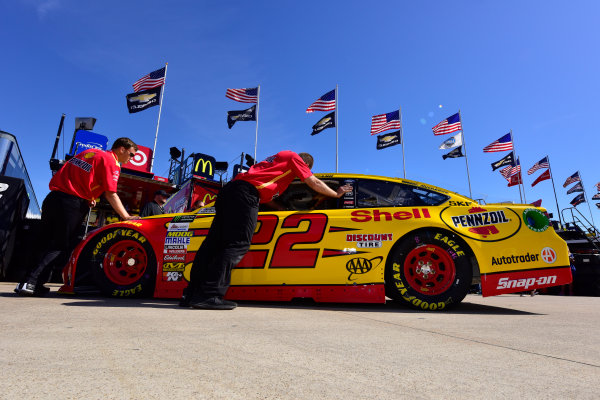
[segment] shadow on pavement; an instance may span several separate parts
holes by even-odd
[[[307,309],[352,312],[390,312],[410,314],[430,314],[430,311],[416,310],[390,300],[384,304],[359,304],[337,303],[317,303],[309,299],[299,299],[291,302],[274,302],[238,301],[239,307],[282,309]],[[140,307],[165,309],[174,308],[184,310],[189,309],[178,307],[178,300],[174,299],[123,298],[112,298],[94,294],[77,295],[77,296],[59,294],[53,291],[47,297],[53,299],[64,299],[63,305],[71,307],[110,307],[127,308]],[[539,313],[535,313],[516,309],[479,304],[464,301],[456,307],[442,312],[447,314],[508,315],[544,315]],[[0,293],[0,297],[18,297],[13,293]]]

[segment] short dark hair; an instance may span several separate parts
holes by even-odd
[[[308,165],[309,169],[312,169],[313,163],[314,165],[314,160],[312,156],[308,153],[299,153],[298,155],[302,158],[304,162]]]
[[[136,152],[138,151],[138,147],[131,139],[124,137],[123,137],[116,139],[112,146],[112,150],[116,149],[120,147],[124,147],[125,149],[129,149],[133,147]]]

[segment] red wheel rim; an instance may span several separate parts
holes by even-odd
[[[456,268],[453,260],[446,250],[440,247],[432,244],[428,244],[416,248],[410,251],[405,260],[404,265],[404,275],[409,285],[415,290],[426,295],[438,295],[448,290],[455,280],[456,274]]]
[[[146,270],[148,262],[147,255],[145,249],[137,242],[129,240],[124,240],[115,244],[108,249],[103,261],[103,267],[105,274],[109,280],[118,285],[129,285],[135,283],[142,277]]]

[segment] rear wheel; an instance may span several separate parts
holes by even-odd
[[[156,271],[156,258],[151,246],[146,238],[138,232],[131,229],[116,228],[106,231],[94,238],[91,249],[92,272],[96,284],[105,295],[116,297],[136,297],[153,294]]]
[[[461,302],[469,291],[472,279],[471,251],[463,240],[455,234],[447,231],[437,230],[423,230],[410,234],[402,239],[392,250],[386,266],[386,295],[414,308],[425,310],[443,310],[456,305]]]

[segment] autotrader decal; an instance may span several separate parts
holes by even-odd
[[[539,258],[539,254],[534,254],[529,253],[522,255],[513,255],[497,257],[492,256],[492,261],[491,265],[498,265],[518,263],[536,262]]]

